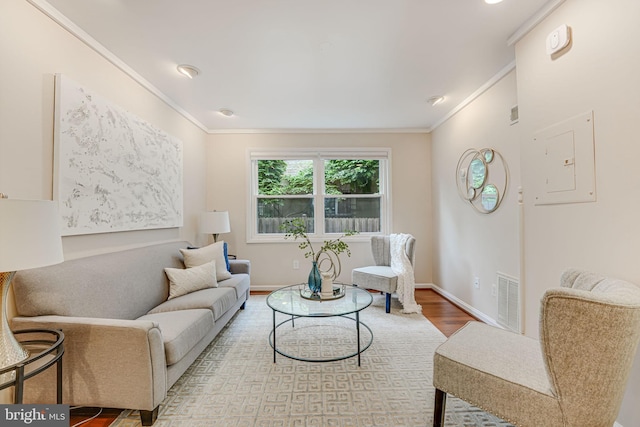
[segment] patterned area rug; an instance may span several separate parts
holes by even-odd
[[[368,325],[373,335],[373,344],[361,355],[361,367],[357,366],[357,358],[323,363],[311,363],[294,360],[278,355],[275,365],[268,339],[272,326],[272,313],[265,303],[266,296],[254,296],[235,317],[170,390],[161,407],[155,427],[191,427],[273,427],[428,426],[432,425],[434,391],[431,381],[433,352],[445,338],[422,314],[401,314],[397,299],[390,314],[384,313],[384,296],[375,294],[373,304],[361,313],[360,320]],[[278,329],[278,347],[287,353],[307,358],[332,358],[354,353],[356,345],[354,321],[342,318],[336,319],[296,319],[294,329],[288,323]],[[506,427],[511,425],[458,399],[448,397],[446,426]],[[118,427],[137,427],[141,425],[137,411],[124,411],[112,425]],[[363,327],[361,341],[366,344],[372,335]],[[278,321],[286,320],[284,316],[279,316]]]

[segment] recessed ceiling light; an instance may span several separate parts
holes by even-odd
[[[228,109],[220,109],[218,112],[222,115],[226,117],[230,117],[234,115],[234,113],[232,110]]]
[[[427,99],[428,104],[429,103],[433,106],[437,105],[441,103],[445,100],[445,97],[443,96],[433,96]]]
[[[191,65],[186,64],[182,64],[177,66],[177,70],[182,74],[191,79],[195,77],[200,74],[200,70],[197,68]]]
[[[496,4],[501,2],[504,0],[483,0],[486,2],[484,3],[491,4]]]

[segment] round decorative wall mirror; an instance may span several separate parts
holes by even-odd
[[[483,189],[481,193],[481,204],[484,209],[488,212],[492,212],[497,208],[499,197],[498,188],[493,184],[487,184]]]
[[[486,180],[486,174],[487,170],[485,162],[482,158],[474,158],[470,163],[469,168],[469,172],[466,174],[469,178],[469,184],[471,188],[477,189],[482,188]]]
[[[485,149],[483,150],[484,158],[486,163],[490,163],[493,161],[494,155],[494,151],[491,149]]]
[[[470,203],[478,212],[486,214],[493,212],[498,208],[506,192],[508,181],[508,169],[506,163],[500,153],[490,148],[485,148],[480,150],[470,149],[466,150],[459,159],[456,171],[456,182],[459,194],[462,199]]]

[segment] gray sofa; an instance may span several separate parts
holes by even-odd
[[[13,284],[17,314],[11,321],[12,329],[61,329],[65,335],[63,363],[63,402],[69,405],[139,409],[143,425],[151,425],[157,417],[158,409],[171,387],[248,299],[250,284],[250,263],[243,260],[230,260],[231,278],[219,282],[218,287],[201,290],[168,300],[169,283],[163,268],[184,268],[183,259],[179,249],[188,247],[188,242],[172,242],[67,261],[57,265],[17,272]],[[50,369],[45,373],[30,379],[25,386],[25,403],[55,403],[55,369]]]

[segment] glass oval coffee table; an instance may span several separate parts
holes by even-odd
[[[328,362],[341,360],[357,356],[359,367],[361,362],[360,354],[369,348],[373,340],[373,334],[370,328],[364,323],[360,322],[360,312],[371,305],[373,299],[371,294],[366,290],[350,285],[334,284],[334,296],[328,299],[322,299],[310,295],[306,284],[298,284],[281,288],[268,294],[266,302],[273,312],[273,327],[269,338],[269,342],[274,351],[274,364],[277,354],[296,360],[311,362]],[[304,357],[283,350],[277,346],[277,331],[279,327],[289,323],[295,329],[295,320],[301,318],[336,318],[338,317],[354,321],[356,334],[355,352],[325,357]],[[314,329],[326,327],[321,321],[312,323],[309,335],[315,334]],[[276,322],[276,313],[287,315],[287,319],[279,323]],[[369,337],[364,336],[364,342],[361,342],[361,326],[367,329]],[[344,342],[343,338],[339,338],[340,342]]]

